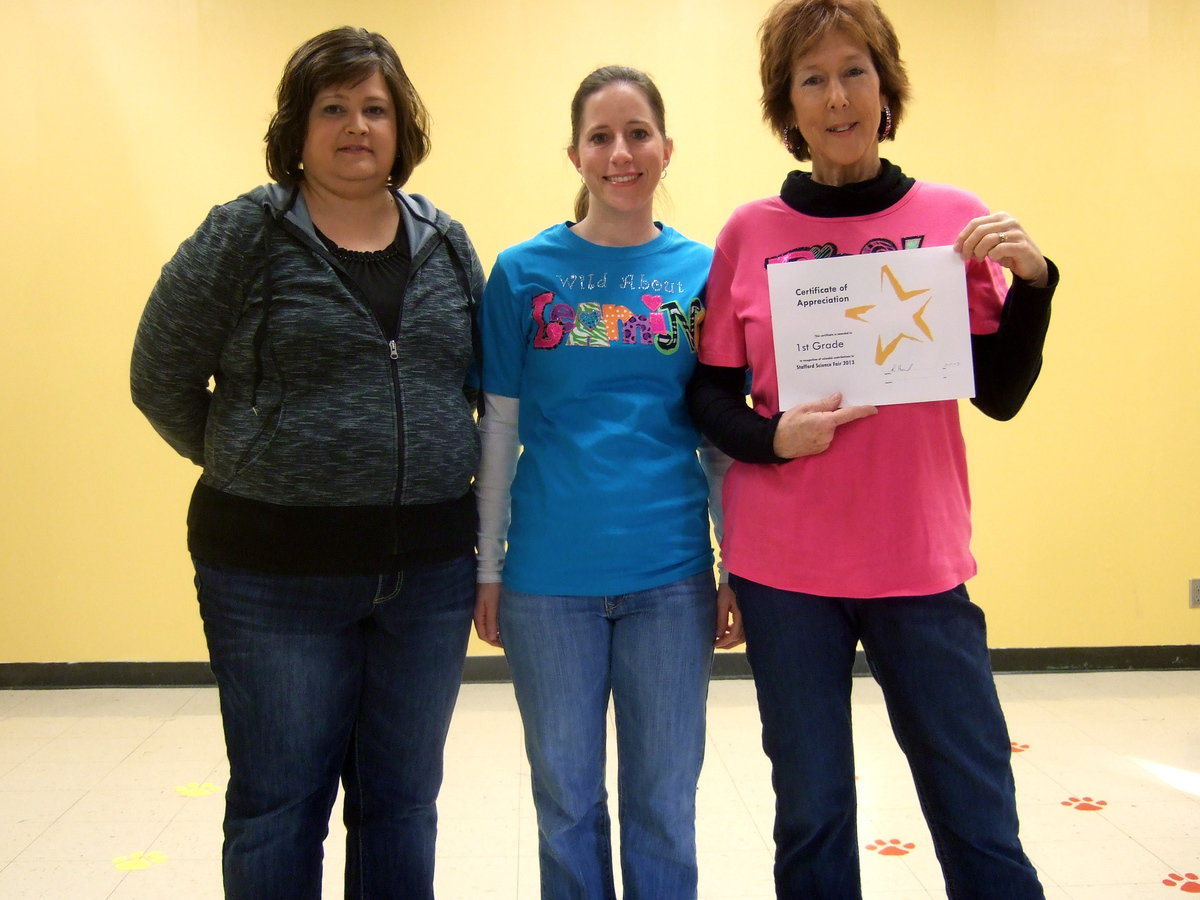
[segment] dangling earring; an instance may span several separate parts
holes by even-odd
[[[887,139],[891,134],[893,121],[890,106],[885,103],[881,116],[881,121],[878,133],[878,140],[881,142]]]
[[[796,156],[803,142],[803,136],[798,128],[795,125],[786,127],[783,135],[785,147],[791,155]]]
[[[666,179],[668,172],[668,167],[664,162],[664,167],[660,175],[660,179]]]

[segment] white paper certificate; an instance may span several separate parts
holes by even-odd
[[[780,404],[781,409],[822,398],[838,390],[844,395],[843,405],[880,405],[960,398],[975,396],[964,263],[952,247],[932,247],[767,265]]]

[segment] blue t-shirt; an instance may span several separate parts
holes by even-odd
[[[698,325],[703,316],[701,294],[711,260],[711,250],[666,227],[650,243],[632,247],[605,247],[585,241],[561,223],[500,254],[487,284],[480,315],[484,361],[483,387],[486,392],[520,399],[519,436],[523,447],[512,488],[512,514],[503,579],[510,588],[527,594],[612,595],[650,589],[711,568],[706,481],[697,457],[698,433],[687,412],[684,391],[696,363]]]

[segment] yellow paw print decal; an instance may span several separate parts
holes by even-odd
[[[175,791],[180,794],[187,797],[198,797],[211,795],[217,791],[217,786],[209,782],[200,783],[196,782],[190,782],[184,785],[176,786]]]
[[[141,870],[166,861],[166,856],[156,851],[151,851],[146,853],[136,852],[126,856],[114,858],[113,863],[115,868],[119,870]]]

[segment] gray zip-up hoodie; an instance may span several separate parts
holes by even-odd
[[[410,246],[411,268],[396,335],[384,335],[367,302],[317,236],[300,192],[268,184],[215,209],[164,267],[143,314],[133,348],[131,379],[133,400],[168,444],[204,468],[200,485],[246,500],[291,507],[393,506],[443,503],[466,495],[478,462],[478,441],[472,411],[463,390],[474,356],[473,314],[484,283],[481,266],[461,226],[420,196],[396,192]]]

